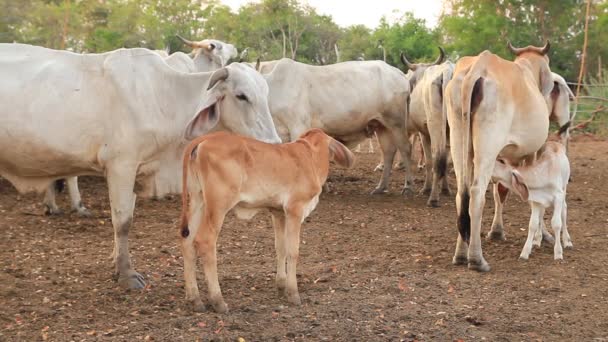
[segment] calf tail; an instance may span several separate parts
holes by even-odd
[[[195,160],[197,156],[197,152],[199,144],[198,143],[193,145],[194,144],[188,145],[188,148],[184,151],[183,163],[182,190],[182,206],[180,220],[180,226],[179,226],[181,238],[187,238],[190,234],[188,223],[189,219],[190,195],[188,187],[188,180],[189,168],[191,161]]]

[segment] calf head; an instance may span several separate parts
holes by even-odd
[[[529,196],[529,191],[527,186],[521,173],[512,166],[502,159],[497,159],[495,163],[495,167],[492,176],[493,181],[498,182],[508,189],[513,191],[517,193],[522,199],[522,200],[527,201]]]
[[[238,63],[234,63],[216,71],[211,75],[206,92],[196,114],[187,125],[184,135],[184,139],[191,140],[210,131],[224,130],[270,143],[280,143],[281,141],[276,131],[268,105],[268,86],[262,76],[251,68]]]
[[[321,129],[315,128],[309,130],[300,136],[300,139],[306,140],[314,150],[319,153],[327,153],[328,160],[333,160],[343,167],[350,168],[354,163],[354,155],[347,147],[335,139],[327,135]]]
[[[198,71],[209,71],[216,70],[226,65],[231,58],[237,57],[238,52],[234,45],[217,40],[209,39],[202,40],[197,42],[188,40],[178,35],[177,36],[184,44],[189,46],[193,49],[191,55]]]
[[[553,76],[549,67],[549,60],[548,53],[550,49],[550,44],[548,40],[543,47],[528,46],[524,48],[516,48],[512,46],[510,42],[508,42],[508,47],[510,51],[516,55],[515,62],[524,60],[529,64],[527,64],[534,76],[541,92],[544,97],[549,96],[554,86],[554,81]]]

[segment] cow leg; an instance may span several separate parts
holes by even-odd
[[[133,289],[138,288],[143,288],[145,283],[141,275],[132,269],[129,248],[128,236],[132,221],[136,197],[133,192],[136,174],[136,165],[113,165],[108,167],[106,174],[109,192],[111,210],[112,222],[114,229],[114,250],[113,254],[115,266],[115,273],[121,286]]]
[[[285,212],[285,242],[286,254],[287,274],[286,291],[288,302],[295,305],[301,305],[301,300],[298,292],[297,285],[296,268],[299,255],[300,233],[302,218],[302,207],[298,207],[289,209]]]
[[[275,211],[271,211],[272,221],[275,233],[275,238],[276,260],[277,264],[276,279],[276,283],[279,295],[280,296],[287,296],[286,288],[287,284],[286,261],[286,247],[285,245],[286,241],[285,216],[283,212]]]
[[[499,240],[503,241],[506,240],[504,232],[503,215],[503,207],[505,203],[509,193],[509,189],[498,183],[493,184],[493,192],[495,208],[493,221],[492,223],[491,230],[487,233],[487,238],[493,240]]]
[[[397,147],[400,152],[401,159],[405,173],[405,179],[404,186],[402,190],[402,194],[406,194],[412,191],[413,178],[411,169],[410,164],[411,166],[411,145],[409,141],[408,137],[406,133],[406,126],[401,128],[395,129],[391,132],[394,140],[393,140]]]
[[[563,212],[564,197],[562,193],[556,196],[554,203],[554,208],[551,221],[551,226],[555,234],[554,251],[554,260],[563,260],[563,250],[561,242],[562,218]]]
[[[223,223],[226,213],[220,210],[215,209],[207,203],[204,206],[202,223],[195,238],[195,243],[198,253],[202,260],[203,268],[208,288],[208,300],[216,312],[221,313],[227,312],[228,308],[223,298],[220,287],[217,272],[217,239]]]
[[[464,198],[468,198],[468,194],[465,194],[466,188],[466,183],[465,176],[463,172],[463,167],[462,152],[463,140],[460,133],[450,134],[450,145],[455,147],[451,149],[452,158],[457,182],[457,190],[455,198],[457,215],[457,219],[461,217],[461,213],[465,210],[462,206]],[[452,262],[455,265],[463,265],[467,264],[468,258],[467,259],[468,244],[459,232],[458,234],[455,251]],[[462,124],[459,116],[455,121],[450,123],[450,129],[454,130],[454,132],[460,132]]]
[[[62,214],[62,211],[57,207],[55,196],[56,198],[56,193],[55,182],[52,182],[47,188],[43,202],[45,206],[45,215],[58,215]]]
[[[388,184],[390,176],[392,169],[392,165],[397,149],[393,141],[390,133],[386,129],[382,129],[381,131],[377,132],[378,141],[382,152],[383,162],[383,166],[381,179],[378,185],[370,194],[382,194],[388,192]]]
[[[205,307],[201,299],[197,282],[196,271],[197,273],[196,258],[195,243],[194,239],[196,236],[202,220],[202,199],[200,195],[191,193],[189,211],[191,214],[188,221],[189,234],[186,238],[182,238],[181,245],[182,253],[184,261],[184,270],[185,288],[186,300],[192,303],[194,311],[201,312],[205,311]]]
[[[470,224],[470,240],[468,252],[468,268],[482,272],[486,272],[490,270],[490,266],[483,257],[481,243],[481,229],[483,209],[485,204],[485,195],[493,169],[496,157],[491,158],[487,158],[482,148],[476,148],[480,153],[475,156],[474,164],[474,176],[470,192],[469,210]],[[489,155],[495,156],[498,155],[498,152]],[[489,141],[487,139],[480,141]]]
[[[541,206],[537,203],[531,202],[531,213],[528,230],[528,235],[520,256],[520,259],[527,260],[532,250],[533,242],[535,236],[540,229],[540,222],[539,218],[543,210]]]
[[[84,206],[82,202],[81,197],[78,186],[78,182],[77,177],[71,177],[66,179],[68,189],[71,202],[72,211],[77,212],[77,215],[83,217],[91,217],[92,215],[90,211]]]
[[[423,188],[420,193],[426,195],[432,195],[432,190],[434,185],[433,180],[433,169],[430,167],[425,167],[425,179],[424,183]],[[427,158],[431,158],[431,145],[430,136],[425,135],[421,133],[415,135],[418,135],[421,141],[424,156],[425,160],[425,164],[430,166],[431,164]],[[433,206],[437,206],[437,200],[435,200],[435,205],[431,205],[431,197],[426,205]]]

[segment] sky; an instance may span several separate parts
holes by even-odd
[[[322,14],[331,15],[337,24],[344,27],[357,24],[363,24],[372,29],[378,25],[380,19],[384,14],[391,21],[399,17],[406,11],[413,12],[415,17],[425,19],[428,27],[435,27],[441,12],[441,8],[442,0],[302,0],[302,2],[309,4]],[[242,5],[251,2],[258,2],[255,0],[221,0],[221,2],[229,6],[235,11]]]

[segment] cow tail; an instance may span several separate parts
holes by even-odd
[[[475,109],[471,107],[478,105],[481,100],[477,97],[482,94],[483,78],[482,79],[484,54],[483,52],[479,60],[475,63],[464,77],[461,90],[462,102],[461,102],[464,137],[462,152],[464,187],[461,193],[460,204],[460,209],[458,221],[458,227],[461,237],[464,241],[469,242],[471,229],[471,218],[469,213],[470,189],[473,173],[473,162],[474,154],[473,145],[472,116]]]
[[[59,179],[55,181],[54,184],[55,191],[58,193],[60,193],[65,189],[65,185],[66,181],[65,179]]]
[[[446,96],[446,88],[448,83],[451,79],[453,74],[453,66],[446,64],[445,67],[446,68],[442,73],[441,98],[442,104],[441,127],[441,134],[439,146],[438,156],[435,167],[437,173],[440,178],[443,178],[447,176],[447,107],[447,102],[444,97]]]
[[[187,238],[190,234],[190,230],[188,224],[189,219],[190,195],[188,183],[188,176],[190,172],[190,164],[197,159],[199,143],[190,144],[184,152],[183,160],[182,189],[182,206],[180,220],[180,234],[183,238]]]

